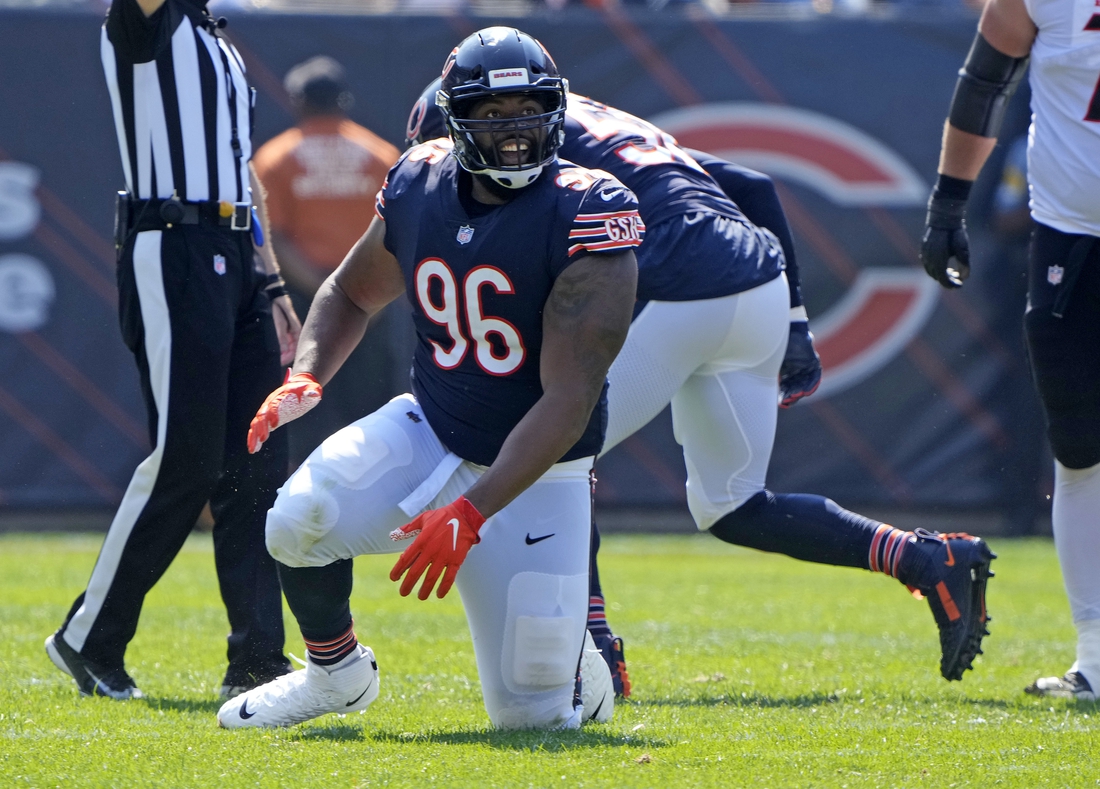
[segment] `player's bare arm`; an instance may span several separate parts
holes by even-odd
[[[969,275],[969,243],[965,222],[966,207],[972,185],[994,147],[1008,103],[1026,71],[1031,47],[1037,34],[1037,28],[1028,15],[1023,0],[990,0],[983,11],[978,31],[959,76],[944,129],[938,178],[929,201],[925,232],[922,239],[920,259],[927,273],[945,288],[960,288]]]
[[[978,27],[978,32],[996,51],[1011,58],[1027,58],[1037,33],[1037,29],[1027,12],[1023,0],[992,0],[985,6]],[[975,180],[996,144],[996,136],[985,136],[957,128],[948,120],[945,124],[939,172],[960,179]]]
[[[404,292],[404,282],[397,262],[384,246],[385,224],[376,218],[338,268],[322,284],[315,297],[300,336],[294,363],[286,382],[268,396],[252,420],[247,439],[249,451],[253,454],[260,449],[271,431],[303,415],[320,402],[323,387],[339,369],[362,338],[371,317]]]
[[[544,394],[510,433],[493,465],[465,495],[486,519],[500,510],[545,473],[581,437],[602,390],[607,371],[626,339],[635,299],[637,265],[633,251],[615,255],[587,256],[572,264],[557,280],[544,309],[540,375]]]
[[[385,223],[376,217],[341,264],[322,284],[318,290],[306,319],[293,369],[294,373],[310,372],[322,385],[330,380],[361,340],[370,319],[389,303],[404,293],[405,285],[398,262],[384,245]]]

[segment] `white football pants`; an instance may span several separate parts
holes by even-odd
[[[591,502],[589,478],[593,457],[557,464],[502,511],[488,519],[457,576],[456,584],[462,598],[474,645],[485,705],[493,725],[501,729],[578,727],[582,710],[573,708],[574,684],[587,621]],[[325,440],[282,487],[267,520],[267,546],[274,559],[293,567],[322,566],[358,555],[401,552],[411,542],[393,542],[387,535],[423,511],[448,504],[467,491],[486,469],[451,454],[438,439],[412,395],[403,395]],[[430,605],[411,598],[409,605]]]
[[[675,438],[683,447],[687,470],[687,502],[698,527],[703,531],[763,489],[776,431],[779,370],[786,351],[789,328],[789,291],[785,274],[751,290],[716,299],[680,302],[651,301],[632,323],[626,343],[609,371],[609,418],[604,453],[648,423],[671,402]]]

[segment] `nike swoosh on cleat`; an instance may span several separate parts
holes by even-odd
[[[589,717],[589,720],[596,720],[597,716],[602,708],[605,699],[601,699],[600,703],[597,707]]]
[[[944,544],[947,551],[947,558],[944,562],[945,566],[951,567],[955,565],[955,560],[949,544],[949,540],[945,540]]]
[[[359,701],[365,694],[371,686],[369,683],[368,685],[361,694],[353,700],[349,702],[344,706],[349,707],[353,705]]]
[[[459,521],[455,518],[453,518],[448,521],[448,525],[451,525],[453,529],[453,543],[452,550],[457,550],[457,539],[459,528]]]
[[[557,533],[553,533],[542,536],[536,538],[532,538],[529,533],[525,536],[525,541],[527,545],[533,545],[554,536]]]
[[[256,713],[251,713],[247,711],[247,700],[242,702],[239,712],[240,719],[247,720],[254,716]]]

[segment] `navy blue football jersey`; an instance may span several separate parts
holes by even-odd
[[[508,434],[542,395],[540,378],[543,308],[557,277],[577,258],[596,253],[617,253],[637,247],[645,234],[634,194],[612,177],[561,161],[549,164],[534,185],[521,189],[509,203],[468,213],[458,193],[460,170],[448,140],[434,140],[408,150],[390,172],[375,208],[386,224],[385,245],[401,265],[418,337],[413,364],[413,390],[433,430],[449,449],[468,461],[490,466]],[[606,387],[582,437],[560,460],[569,460],[597,454],[602,445],[606,419]]]
[[[639,269],[638,300],[676,301],[715,298],[751,289],[778,276],[785,264],[775,236],[751,223],[707,172],[667,134],[648,122],[585,97],[569,94],[565,125],[565,141],[559,152],[562,158],[610,173],[638,196],[640,214],[650,232],[650,239],[637,251]]]

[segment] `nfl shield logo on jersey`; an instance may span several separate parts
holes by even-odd
[[[216,273],[223,276],[226,272],[226,260],[224,256],[216,253],[213,258],[213,266]]]
[[[468,225],[464,225],[459,228],[456,238],[459,244],[465,245],[471,241],[474,233],[474,229]]]
[[[1047,280],[1052,285],[1058,285],[1062,282],[1064,273],[1064,267],[1057,265],[1053,265],[1048,268]]]

